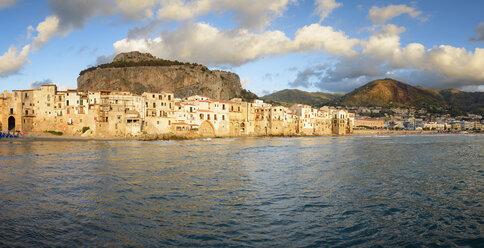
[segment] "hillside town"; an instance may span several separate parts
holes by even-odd
[[[442,114],[430,113],[424,108],[419,109],[415,108],[393,108],[371,107],[349,107],[348,110],[355,113],[355,129],[380,129],[397,130],[420,131],[426,130],[433,131],[450,132],[471,131],[480,132],[484,131],[484,121],[481,115],[473,114],[468,114],[460,116],[452,116],[449,114]]]
[[[42,85],[40,89],[4,91],[0,96],[0,129],[4,132],[18,132],[22,133],[41,132],[54,132],[85,137],[139,137],[145,135],[153,135],[164,138],[177,137],[191,138],[196,137],[266,136],[329,135],[344,135],[352,133],[355,122],[355,115],[342,108],[325,106],[318,109],[302,104],[295,104],[290,107],[276,106],[257,100],[246,102],[239,98],[234,98],[229,101],[214,99],[198,95],[191,96],[181,99],[175,97],[173,92],[163,91],[154,93],[146,92],[140,95],[134,94],[127,91],[116,91],[100,90],[83,92],[76,90],[58,91],[56,85]]]

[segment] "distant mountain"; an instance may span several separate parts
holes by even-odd
[[[425,108],[439,111],[449,109],[449,105],[439,93],[438,91],[420,87],[416,87],[391,79],[382,79],[373,81],[345,95],[340,99],[339,104],[349,106],[368,106],[391,107],[410,107]]]
[[[419,86],[415,87],[405,83],[392,79],[386,78],[372,81],[346,94],[333,94],[321,92],[310,92],[294,89],[286,89],[261,97],[267,102],[289,106],[295,103],[301,103],[317,107],[325,105],[357,106],[376,107],[406,107],[425,108],[429,111],[435,113],[449,113],[455,115],[462,114],[466,112],[474,113],[484,115],[484,92],[465,92],[453,89],[439,90],[432,89]]]
[[[447,103],[457,108],[467,112],[470,112],[479,114],[484,115],[484,92],[465,92],[454,89],[446,89],[439,91],[440,94]]]
[[[286,106],[291,105],[295,103],[300,103],[309,105],[314,106],[319,106],[323,105],[328,102],[336,100],[343,96],[343,94],[334,94],[322,92],[308,92],[296,89],[287,89],[278,91],[268,95],[261,97],[264,101],[278,103]]]

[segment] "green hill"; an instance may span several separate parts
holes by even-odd
[[[334,94],[322,92],[308,92],[296,89],[285,89],[262,97],[263,100],[267,102],[272,102],[281,104],[286,106],[291,105],[295,103],[300,103],[309,105],[314,106],[319,106],[323,105],[328,102],[336,100],[343,96],[343,94]]]
[[[391,79],[382,79],[373,81],[343,96],[338,103],[347,106],[363,106],[394,107],[409,107],[426,108],[435,111],[443,111],[449,109],[450,107],[438,93],[437,91],[420,87],[416,87]]]
[[[453,89],[439,90],[432,89],[419,86],[415,87],[408,84],[391,79],[379,79],[368,83],[346,94],[333,94],[321,92],[308,92],[296,89],[286,89],[261,97],[264,101],[275,104],[279,104],[289,106],[295,103],[301,103],[317,107],[325,105],[357,106],[376,107],[405,107],[426,108],[429,112],[438,113],[449,113],[453,115],[458,115],[467,112],[484,115],[484,92],[465,92]]]
[[[447,89],[439,91],[440,94],[447,103],[455,107],[464,111],[479,114],[484,115],[484,92],[465,92],[454,89]]]

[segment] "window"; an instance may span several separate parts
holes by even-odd
[[[225,104],[222,104],[222,110],[225,110]]]
[[[217,120],[217,116],[218,115],[214,114],[214,120]]]
[[[200,119],[203,120],[204,119],[204,115],[202,114],[200,114]]]
[[[225,115],[222,115],[222,120],[225,120]]]
[[[210,120],[210,114],[207,114],[207,120]]]
[[[171,95],[168,95],[168,100],[171,100]],[[170,105],[171,107],[171,104]]]
[[[66,106],[69,106],[69,100],[66,100]]]
[[[10,108],[10,113],[12,116],[13,112],[13,108]]]
[[[153,108],[156,108],[156,103],[153,103]]]

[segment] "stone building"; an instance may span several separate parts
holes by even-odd
[[[38,90],[15,90],[11,93],[6,91],[0,95],[0,126],[2,131],[40,132],[47,131],[58,131],[71,135],[78,135],[90,137],[126,137],[144,135],[162,135],[192,137],[262,136],[271,135],[279,136],[302,135],[343,135],[353,132],[354,115],[343,109],[336,109],[328,107],[317,109],[301,104],[296,104],[288,108],[281,106],[273,106],[260,100],[245,102],[238,98],[231,99],[230,101],[214,99],[198,95],[192,96],[182,99],[175,98],[174,93],[170,91],[148,92],[138,95],[125,91],[117,91],[99,90],[86,92],[74,90],[58,91],[56,85],[42,85]]]

